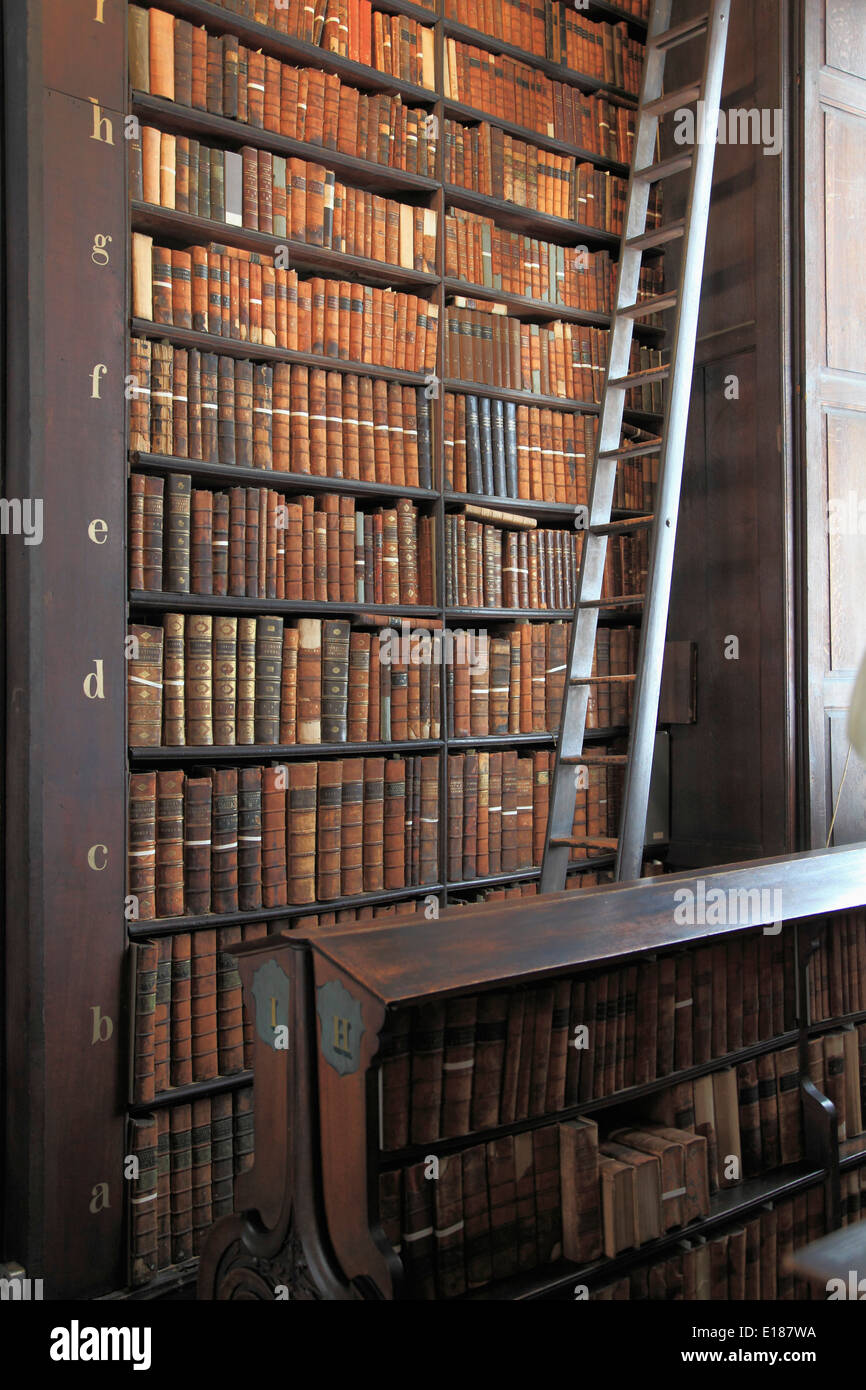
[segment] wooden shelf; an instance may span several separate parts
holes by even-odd
[[[396,195],[425,195],[434,193],[440,186],[435,178],[348,154],[330,146],[295,139],[278,133],[141,92],[132,93],[131,111],[143,122],[158,122],[160,126],[180,134],[215,138],[222,145],[248,145],[290,157],[297,157],[332,169],[350,184]]]
[[[489,195],[475,192],[456,184],[444,183],[443,188],[446,207],[458,207],[483,216],[493,217],[499,224],[527,235],[567,245],[587,244],[590,249],[606,249],[619,252],[621,238],[612,232],[552,215]]]
[[[255,50],[259,49],[290,64],[315,67],[335,74],[351,85],[367,90],[381,91],[400,96],[414,104],[433,104],[437,99],[435,91],[406,82],[297,38],[258,23],[204,0],[160,0],[160,7],[197,25],[205,25],[214,32],[235,34],[241,42]],[[435,27],[437,15],[425,12],[428,27]]]
[[[469,749],[508,745],[529,746],[555,743],[557,737],[556,733],[543,733],[499,734],[475,737],[449,737],[446,741],[449,748]],[[586,729],[584,738],[596,742],[627,736],[629,732],[629,726],[613,726],[601,729]]]
[[[446,295],[460,295],[469,298],[508,305],[510,316],[528,320],[549,319],[588,324],[599,327],[609,329],[611,321],[609,314],[577,308],[507,292],[492,287],[482,286],[454,277],[446,277],[443,282]]]
[[[192,1100],[244,1088],[253,1084],[253,1071],[242,1071],[180,1086],[159,1093],[149,1102],[131,1102],[126,1106],[131,1115],[145,1115],[156,1109],[160,1109]]]
[[[799,1163],[760,1177],[746,1180],[734,1188],[722,1190],[712,1196],[710,1216],[668,1232],[664,1236],[609,1259],[603,1259],[582,1267],[563,1260],[542,1270],[495,1283],[463,1295],[456,1301],[535,1300],[564,1295],[572,1299],[574,1283],[590,1284],[617,1279],[633,1268],[668,1252],[682,1240],[711,1231],[724,1224],[744,1219],[768,1201],[792,1197],[823,1180],[826,1175],[825,1169]]]
[[[211,463],[179,457],[135,452],[130,455],[132,466],[138,471],[154,474],[181,472],[190,474],[196,480],[213,482],[218,485],[239,483],[251,486],[265,486],[284,493],[334,492],[363,497],[381,497],[408,498],[421,502],[433,503],[440,495],[436,490],[344,478],[336,478]]]
[[[320,613],[324,616],[360,616],[368,613],[384,617],[440,617],[441,609],[437,607],[377,605],[373,603],[302,600],[281,600],[270,598],[249,598],[230,595],[220,596],[141,591],[130,591],[129,607],[148,611],[262,614]]]
[[[442,495],[446,506],[457,507],[468,505],[479,506],[494,510],[508,510],[534,517],[540,519],[549,517],[552,523],[564,521],[573,522],[578,505],[588,507],[588,499],[582,503],[563,503],[531,501],[523,499],[505,498],[483,494],[460,493],[446,490]],[[649,515],[634,509],[612,508],[612,520],[625,519]]]
[[[435,751],[443,747],[442,738],[381,742],[274,745],[210,745],[167,747],[131,747],[129,751],[131,763],[137,767],[174,765],[192,761],[199,762],[236,762],[253,763],[277,759],[292,760],[318,760],[325,757],[354,757],[379,755],[394,752],[413,753]]]
[[[337,358],[257,344],[170,325],[159,324],[151,320],[132,318],[131,332],[170,342],[180,347],[197,348],[202,351],[219,353],[244,360],[283,362],[322,368],[326,370],[378,377],[403,384],[421,386],[427,381],[425,374]]]
[[[325,901],[219,914],[213,913],[154,919],[127,923],[130,939],[135,940],[172,935],[195,930],[291,920],[300,916],[315,915],[351,908],[402,902],[444,892],[444,886],[440,881],[432,884],[363,893]],[[339,925],[351,927],[352,922]]]
[[[620,102],[636,104],[638,94],[608,83],[602,78],[581,72],[559,64],[554,61],[510,44],[498,38],[488,35],[450,19],[445,19],[444,24],[445,35],[462,43],[510,58],[544,74],[551,80],[577,87],[581,90],[615,98]],[[583,158],[596,160],[608,167],[627,170],[627,166],[587,151],[581,151]],[[558,148],[567,153],[573,153],[575,148],[562,144]],[[495,124],[499,123],[495,118],[489,118]]]
[[[574,609],[510,608],[476,608],[453,606],[446,606],[444,612],[447,618],[476,619],[480,621],[491,622],[501,621],[506,622],[522,618],[533,618],[551,621],[573,619]]]
[[[440,283],[437,274],[417,271],[269,234],[148,204],[132,201],[131,206],[131,230],[163,238],[199,244],[205,240],[271,255],[281,246],[288,248],[291,269],[317,274],[330,274],[338,279],[370,282],[379,287],[394,288],[417,294],[434,289]]]
[[[540,865],[466,880],[447,880],[445,886],[449,895],[482,890],[493,887],[506,886],[513,883],[534,881],[540,878],[541,870]],[[568,866],[568,873],[588,872],[611,866],[615,861],[615,855],[605,854],[588,859],[571,861]]]

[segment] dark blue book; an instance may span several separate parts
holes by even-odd
[[[495,495],[493,467],[493,451],[491,409],[491,402],[489,398],[481,397],[479,403],[481,449],[482,477],[484,486],[481,490],[488,497]]]
[[[513,402],[506,402],[505,407],[505,442],[507,491],[505,495],[511,498],[518,498],[518,456],[517,433],[517,405]]]
[[[505,434],[503,401],[495,400],[491,403],[492,411],[492,434],[495,495],[503,498],[508,496],[506,474]]]
[[[465,397],[466,411],[467,471],[468,489],[470,493],[481,494],[483,490],[482,483],[481,445],[480,440],[478,398],[469,394]]]

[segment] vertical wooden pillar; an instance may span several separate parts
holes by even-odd
[[[7,1172],[15,1174],[16,1189],[5,1193],[4,1254],[44,1281],[45,1298],[94,1295],[123,1282],[123,1085],[127,1048],[122,1004],[125,868],[125,397],[126,242],[124,105],[126,5],[117,0],[30,0],[5,6],[6,100],[8,341],[17,348],[9,368],[6,496],[42,504],[42,543],[26,545],[24,536],[6,536],[8,705],[6,1022]]]

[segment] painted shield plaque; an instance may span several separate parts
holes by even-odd
[[[353,998],[340,981],[334,980],[319,987],[317,991],[317,1010],[321,1024],[321,1045],[324,1058],[341,1076],[352,1074],[359,1068],[362,1035],[365,1030],[362,1020],[362,1010],[360,1001]]]
[[[274,959],[270,959],[257,969],[253,977],[252,990],[255,1002],[255,1017],[258,1036],[274,1050],[286,1051],[285,1046],[278,1049],[277,1040],[288,1038],[289,1008],[289,979]]]

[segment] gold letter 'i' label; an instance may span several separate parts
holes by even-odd
[[[105,0],[96,0],[96,13],[94,17],[95,22],[102,24],[105,24],[104,15],[104,8]]]

